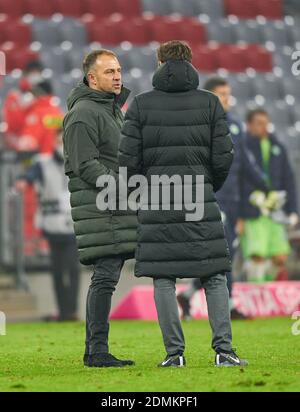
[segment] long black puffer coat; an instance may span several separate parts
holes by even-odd
[[[233,158],[233,146],[226,120],[226,116],[217,96],[209,92],[197,89],[199,83],[198,74],[192,65],[186,61],[170,60],[160,66],[153,77],[154,90],[138,95],[129,107],[125,118],[119,152],[119,165],[128,168],[128,175],[139,174],[145,175],[149,183],[154,175],[193,175],[193,201],[200,186],[195,184],[196,175],[204,175],[204,215],[200,221],[186,221],[186,209],[177,210],[138,210],[138,228],[135,276],[192,278],[203,277],[225,272],[230,270],[229,254],[220,212],[214,192],[220,189],[228,174]],[[160,209],[165,201],[159,201]]]

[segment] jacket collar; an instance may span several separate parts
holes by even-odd
[[[121,107],[124,105],[129,96],[131,92],[129,89],[122,85],[121,93],[118,95],[114,94],[114,93],[98,91],[90,88],[87,81],[86,77],[84,77],[82,81],[82,82],[86,87],[94,92],[99,94],[99,98],[101,96],[102,99],[112,100]]]
[[[104,92],[93,89],[89,87],[85,78],[82,79],[76,87],[72,89],[68,97],[67,102],[68,110],[71,110],[78,101],[83,100],[91,100],[96,102],[100,104],[110,104],[114,106],[117,105],[122,107],[126,101],[130,93],[129,89],[122,86],[121,94],[117,95],[113,93]]]

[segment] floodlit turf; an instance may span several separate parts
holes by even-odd
[[[186,348],[187,368],[177,368],[158,369],[155,365],[165,357],[159,329],[155,322],[129,321],[114,321],[111,325],[111,337],[110,342],[111,352],[117,356],[135,359],[136,367],[103,369],[83,368],[82,361],[84,334],[84,323],[36,324],[7,325],[7,336],[0,336],[0,391],[94,391],[98,392],[111,391],[266,391],[300,391],[300,336],[291,334],[292,319],[287,318],[238,322],[233,322],[234,344],[238,349],[238,353],[249,360],[250,366],[244,369],[236,368],[217,369],[213,365],[213,353],[210,347],[210,330],[207,321],[184,322],[184,329],[186,337]]]

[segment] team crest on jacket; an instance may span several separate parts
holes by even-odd
[[[240,133],[240,129],[238,125],[233,123],[230,126],[230,130],[231,134],[236,135],[238,135]]]
[[[280,147],[278,145],[274,145],[273,147],[272,145],[272,154],[274,154],[276,156],[280,155],[281,151]]]

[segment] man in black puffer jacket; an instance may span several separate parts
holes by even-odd
[[[160,210],[143,206],[138,212],[138,230],[135,275],[153,277],[154,281],[154,294],[158,317],[163,336],[167,357],[159,366],[185,366],[185,359],[183,355],[185,347],[176,299],[176,278],[200,278],[206,293],[209,317],[213,335],[212,346],[216,353],[215,362],[217,366],[228,366],[245,365],[246,361],[242,360],[233,352],[228,293],[225,272],[230,270],[230,259],[219,208],[214,193],[221,188],[228,174],[233,158],[233,145],[226,120],[226,116],[217,96],[209,92],[197,89],[199,83],[198,74],[191,63],[192,57],[191,49],[184,43],[177,41],[171,41],[160,46],[158,53],[159,67],[153,78],[154,90],[137,96],[130,106],[126,115],[120,144],[119,165],[127,168],[128,175],[141,174],[150,182],[154,176],[192,176],[192,199],[196,199],[195,205],[204,206],[203,218],[196,221],[187,220],[185,204],[179,209],[174,197],[170,210]],[[201,188],[197,183],[196,176],[204,176],[204,199],[198,200],[196,191]],[[159,199],[159,209],[164,209],[164,202]]]

